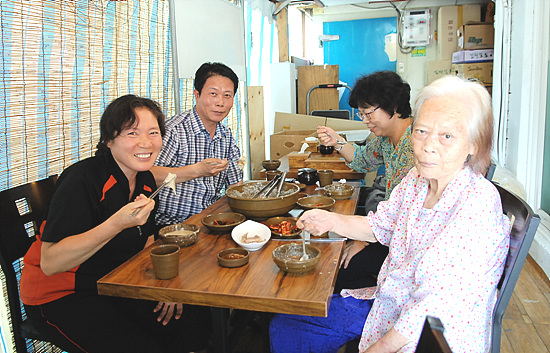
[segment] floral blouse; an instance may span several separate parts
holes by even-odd
[[[448,185],[436,205],[431,210],[423,207],[429,184],[428,179],[421,177],[415,167],[396,188],[388,201],[379,204],[377,213],[370,213],[367,217],[377,239],[391,249],[381,269],[376,288],[342,291],[342,295],[365,299],[375,298],[372,309],[366,320],[359,348],[363,351],[383,336],[393,327],[398,333],[410,339],[410,343],[402,348],[399,352],[414,352],[427,314],[438,317],[445,327],[445,336],[453,352],[488,352],[490,348],[491,316],[496,299],[496,287],[500,279],[508,251],[510,223],[508,218],[503,214],[500,197],[493,185],[482,176],[465,167]]]
[[[389,137],[383,136],[376,137],[364,146],[353,144],[355,150],[353,160],[346,164],[352,169],[359,172],[368,172],[375,171],[384,164],[386,172],[386,194],[385,199],[387,200],[392,191],[401,181],[407,174],[410,169],[414,166],[414,162],[411,141],[411,127],[409,126],[403,135],[395,148]]]

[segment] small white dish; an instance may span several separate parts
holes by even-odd
[[[261,223],[251,220],[247,220],[234,228],[231,233],[233,239],[238,245],[251,252],[256,251],[262,248],[269,240],[271,236],[271,230],[265,225]],[[243,237],[246,233],[249,239],[257,236],[263,240],[260,242],[253,242],[247,243],[243,242]]]

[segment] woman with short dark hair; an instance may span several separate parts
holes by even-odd
[[[350,106],[359,109],[358,115],[376,137],[362,146],[352,143],[340,145],[329,134],[341,141],[345,140],[329,127],[319,127],[317,131],[321,144],[332,146],[342,155],[351,169],[362,172],[377,171],[380,167],[385,166],[385,194],[373,187],[368,198],[369,203],[366,207],[374,212],[380,199],[387,200],[392,191],[400,182],[414,165],[411,143],[411,125],[410,86],[397,73],[390,71],[380,71],[360,78],[354,86],[349,99]],[[342,265],[335,286],[336,294],[342,289],[352,289],[376,285],[376,277],[384,260],[388,253],[388,248],[378,243],[370,245],[366,242],[354,241],[348,241],[341,261]],[[378,197],[377,191],[385,197]]]
[[[161,149],[164,132],[164,114],[153,100],[126,94],[110,103],[102,116],[100,123],[101,135],[96,155],[71,165],[60,176],[41,231],[25,256],[20,291],[28,318],[48,341],[68,352],[141,352],[148,353],[197,351],[206,348],[209,330],[209,308],[98,295],[97,281],[143,249],[152,242],[156,227],[154,222],[155,202],[147,197],[158,187],[150,170]],[[139,208],[137,215],[131,214]]]

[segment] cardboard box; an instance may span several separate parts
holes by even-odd
[[[294,130],[290,131],[283,131],[272,134],[270,138],[270,146],[271,154],[270,152],[271,159],[278,159],[288,154],[293,151],[300,151],[300,149],[305,140],[306,137],[311,136],[316,136],[316,130],[299,130],[295,131]]]
[[[328,126],[332,128],[336,131],[353,130],[368,130],[368,127],[362,121],[323,117],[299,114],[276,112],[275,115],[274,128],[274,132],[298,130],[316,130],[318,126]]]
[[[493,62],[486,62],[482,63],[456,64],[452,64],[451,68],[454,74],[458,76],[466,78],[475,80],[485,85],[492,85],[493,73]]]
[[[430,83],[441,77],[452,74],[451,69],[451,60],[440,60],[438,61],[432,61],[426,63],[426,84]]]
[[[493,24],[481,23],[473,23],[461,26],[458,30],[457,34],[458,38],[457,43],[457,50],[459,51],[463,50],[482,49],[494,48],[494,28]]]
[[[453,53],[452,60],[453,64],[465,63],[469,63],[484,62],[493,61],[494,49],[481,49],[479,50],[468,50],[460,51]]]
[[[438,11],[437,28],[437,56],[438,60],[451,60],[452,53],[456,51],[457,43],[457,30],[464,24],[471,22],[479,22],[481,19],[481,6],[474,4],[472,5],[446,6],[440,7]]]

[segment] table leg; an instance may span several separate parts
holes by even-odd
[[[229,353],[228,330],[228,323],[229,309],[225,308],[211,307],[212,321],[213,336],[214,350],[215,353]]]

